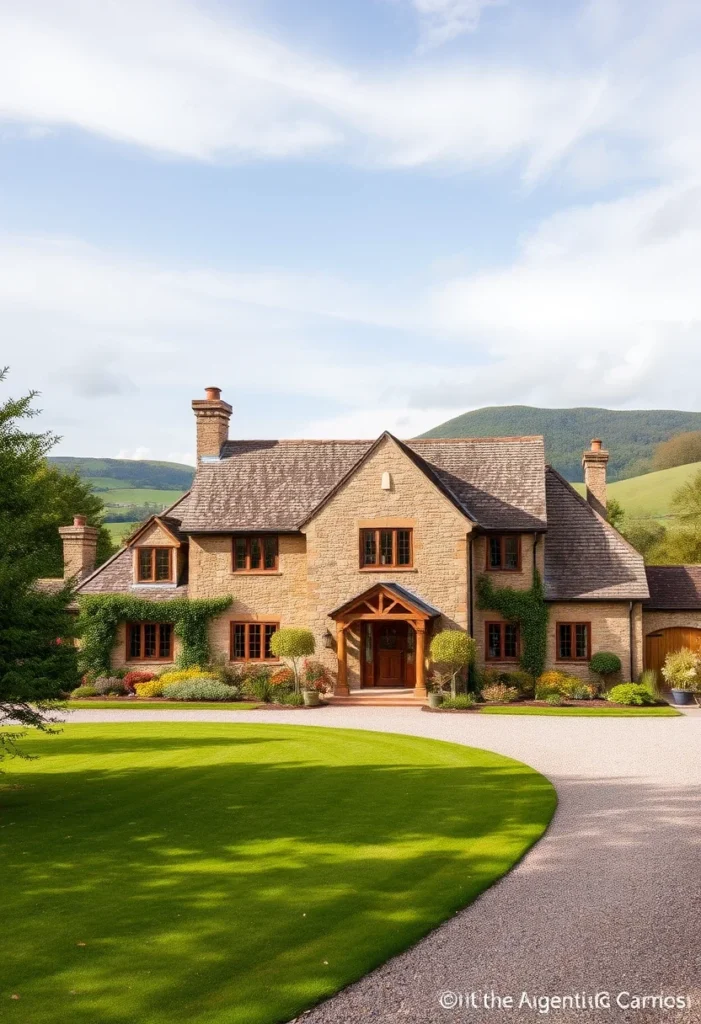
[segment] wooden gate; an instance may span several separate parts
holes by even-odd
[[[664,687],[665,683],[660,671],[668,653],[675,652],[685,647],[701,653],[701,629],[690,627],[670,627],[647,635],[645,639],[645,656],[644,661],[646,669],[654,669],[657,673],[659,684]]]

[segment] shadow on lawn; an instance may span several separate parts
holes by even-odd
[[[68,734],[45,751],[57,762],[49,772],[35,762],[23,791],[6,793],[6,871],[13,879],[13,892],[5,911],[19,923],[3,961],[12,991],[33,993],[22,1005],[36,1024],[65,1020],[109,1022],[211,1020],[254,1022],[286,1019],[404,948],[470,900],[504,872],[541,833],[554,808],[554,792],[541,776],[479,751],[472,766],[461,755],[455,763],[324,763],[322,743],[319,763],[295,755],[291,736],[262,726],[260,736],[101,736],[97,742]],[[159,764],[159,755],[185,746],[212,763]],[[105,767],[82,770],[61,758],[93,754],[104,751]],[[365,734],[366,752],[374,740]]]

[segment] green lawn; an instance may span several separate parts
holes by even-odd
[[[135,524],[122,522],[114,523],[107,522],[103,524],[109,532],[112,540],[115,544],[120,544],[124,537],[126,537],[131,531]]]
[[[693,463],[647,474],[629,479],[617,481],[608,484],[608,496],[619,501],[625,510],[629,520],[637,518],[659,518],[669,513],[671,497],[676,490],[701,471],[701,463]],[[574,484],[579,493],[584,494],[584,484]]]
[[[164,508],[174,503],[184,492],[177,490],[142,488],[126,488],[122,486],[103,493],[102,498],[107,506],[113,506],[117,504],[123,504],[139,506],[146,504],[157,504]]]
[[[323,728],[251,724],[124,724],[66,726],[60,735],[25,742],[36,761],[10,761],[0,789],[0,854],[4,884],[0,995],[4,1021],[30,1024],[237,1024],[286,1021],[410,945],[493,883],[541,836],[555,810],[556,798],[551,783],[527,766],[484,750],[405,736]]]
[[[74,710],[101,710],[108,709],[131,710],[151,710],[155,709],[162,710],[234,710],[239,711],[252,709],[261,706],[257,703],[235,702],[151,701],[144,699],[120,700],[100,700],[92,699],[67,700],[65,707]]]
[[[681,713],[668,705],[662,706],[627,706],[595,707],[575,706],[553,707],[526,705],[497,705],[480,708],[480,714],[535,715],[601,717],[678,717]]]

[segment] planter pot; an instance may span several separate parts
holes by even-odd
[[[678,705],[690,705],[694,703],[694,695],[693,691],[683,690],[672,688],[671,691],[673,702]]]
[[[439,692],[430,692],[428,695],[428,701],[429,707],[434,708],[440,707],[443,701],[443,694]]]
[[[307,707],[316,707],[320,706],[320,696],[318,691],[304,691],[303,694],[304,705]]]

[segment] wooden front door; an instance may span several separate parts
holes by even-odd
[[[675,652],[685,647],[701,654],[701,629],[689,627],[673,627],[657,631],[646,636],[645,641],[645,668],[657,671],[658,682],[660,686],[666,686],[661,670],[667,654]]]
[[[376,625],[376,687],[400,687],[405,685],[404,676],[405,650],[406,644],[406,623],[402,622],[394,623],[385,623],[381,622]]]

